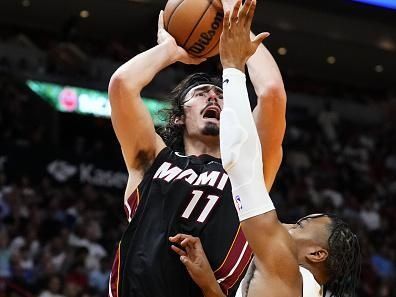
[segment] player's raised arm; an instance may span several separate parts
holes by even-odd
[[[282,160],[282,146],[286,125],[285,112],[286,114],[286,94],[280,71],[273,57],[263,44],[260,44],[255,53],[247,62],[247,66],[250,78],[254,87],[257,97],[257,105],[254,110],[253,113],[259,136],[262,148],[263,168],[267,189],[270,190],[274,181]],[[251,33],[252,40],[256,37]]]
[[[260,44],[254,54],[248,59],[247,64],[248,72],[257,96],[257,105],[253,112],[262,147],[263,166],[263,170],[266,177],[266,187],[270,190],[281,163],[283,154],[282,150],[282,146],[286,125],[285,115],[286,111],[286,95],[281,74],[279,69],[273,57],[263,44]],[[223,7],[224,11],[232,10],[237,0],[222,0]],[[251,32],[251,40],[255,40],[255,35]]]
[[[163,17],[161,12],[159,17],[158,28],[158,45],[134,57],[119,68],[113,75],[110,81],[109,88],[109,96],[112,110],[111,117],[114,129],[122,149],[125,162],[127,166],[128,170],[139,170],[147,166],[154,159],[156,155],[164,146],[162,140],[156,135],[151,117],[140,96],[142,89],[149,84],[156,74],[166,67],[178,61],[188,64],[197,64],[203,61],[203,59],[195,59],[191,57],[180,47],[176,43],[173,37],[166,32],[163,25]]]
[[[269,296],[292,296],[290,294],[301,288],[300,277],[296,260],[293,242],[287,231],[278,220],[274,206],[266,189],[262,167],[262,151],[260,141],[250,109],[246,85],[246,78],[244,72],[245,63],[261,42],[266,34],[259,34],[253,41],[239,42],[249,37],[250,26],[254,11],[255,0],[247,0],[241,8],[239,0],[230,16],[226,14],[222,37],[220,43],[220,56],[223,67],[223,83],[224,105],[221,116],[220,131],[220,145],[223,165],[229,176],[232,185],[233,197],[243,231],[255,255],[259,269],[264,272],[267,278],[271,278],[271,286],[278,289],[268,291]],[[290,287],[283,284],[286,279]]]

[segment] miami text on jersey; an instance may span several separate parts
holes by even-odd
[[[182,180],[192,185],[196,185],[197,186],[202,185],[206,185],[210,186],[215,187],[220,190],[223,190],[226,184],[228,179],[228,175],[226,173],[217,171],[210,171],[204,172],[199,175],[192,169],[183,170],[179,167],[175,166],[168,162],[164,162],[158,169],[154,175],[154,179],[161,179],[167,182],[171,182],[174,180]]]

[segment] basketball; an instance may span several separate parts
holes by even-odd
[[[178,45],[182,47],[191,55],[197,57],[212,57],[219,53],[219,42],[223,24],[223,8],[220,0],[169,0],[164,10],[164,27],[175,39]]]

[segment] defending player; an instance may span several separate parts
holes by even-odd
[[[327,285],[332,297],[354,296],[360,265],[360,252],[357,237],[343,221],[333,215],[317,214],[304,217],[294,225],[285,226],[279,222],[272,202],[267,191],[261,166],[262,162],[261,146],[249,105],[245,81],[245,62],[253,52],[256,45],[249,40],[249,23],[255,0],[247,0],[240,10],[241,2],[238,1],[233,11],[225,15],[223,34],[220,41],[220,55],[223,68],[223,88],[225,100],[220,122],[220,145],[223,165],[228,173],[232,186],[234,204],[241,222],[241,227],[255,255],[251,271],[246,277],[241,295],[252,297],[266,296],[277,297],[290,297],[294,296],[313,297],[323,296],[323,285]],[[205,297],[224,296],[206,259],[205,254],[199,239],[189,235],[179,234],[170,238],[171,242],[180,244],[183,249],[172,245],[172,249],[180,255],[180,259],[193,279],[201,288]]]
[[[183,81],[173,92],[173,112],[164,140],[155,133],[153,122],[140,97],[141,91],[160,70],[178,61],[185,63],[198,63],[202,61],[190,57],[164,29],[161,13],[159,20],[158,45],[136,56],[117,70],[111,78],[109,90],[112,113],[112,121],[129,173],[129,178],[125,196],[125,207],[130,223],[121,240],[111,274],[109,294],[113,296],[170,296],[175,297],[201,296],[201,291],[191,279],[177,257],[170,248],[168,236],[181,232],[199,236],[208,252],[208,259],[225,294],[233,295],[238,284],[251,258],[252,254],[240,229],[239,221],[232,202],[230,184],[221,164],[219,142],[219,117],[223,104],[221,81],[204,74],[195,74]],[[271,187],[282,158],[281,145],[285,128],[285,111],[286,99],[281,77],[275,62],[264,46],[260,45],[256,53],[247,62],[253,84],[258,97],[258,103],[254,113],[263,146],[264,165],[262,169],[268,177],[266,186]],[[258,46],[267,35],[263,34],[254,39]]]

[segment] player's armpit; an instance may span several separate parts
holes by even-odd
[[[295,243],[284,226],[279,222],[275,210],[248,219],[241,222],[241,226],[247,240],[255,255],[255,262],[264,273],[280,277],[284,277],[288,279],[299,277],[299,271],[296,253]]]
[[[296,275],[297,279],[294,281],[290,281],[289,279],[281,278],[279,276],[266,273],[261,273],[261,271],[256,271],[255,276],[254,282],[250,282],[248,297],[259,297],[264,296],[279,297],[283,297],[288,296],[298,297],[302,295],[302,280],[298,279],[300,276]],[[261,269],[261,267],[256,267],[257,270]]]

